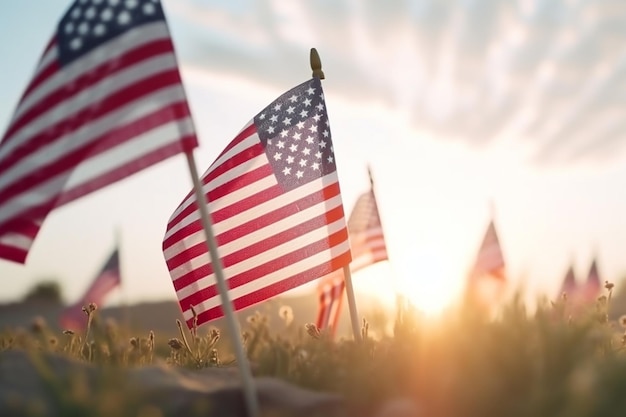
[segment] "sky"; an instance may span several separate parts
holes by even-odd
[[[286,3],[276,0],[163,0],[200,144],[194,157],[203,172],[235,135],[259,111],[285,91],[311,77],[308,52],[312,46],[319,50],[326,78],[323,82],[345,210],[349,213],[359,194],[368,190],[367,165],[371,167],[390,260],[355,274],[354,288],[389,297],[393,288],[404,292],[426,309],[439,307],[460,293],[490,219],[494,219],[504,255],[510,288],[522,288],[530,298],[542,293],[554,298],[570,263],[583,281],[593,258],[597,256],[601,280],[618,281],[626,275],[626,196],[623,191],[626,180],[626,119],[622,115],[626,89],[626,3],[621,0],[331,0]],[[57,210],[47,218],[24,266],[0,260],[0,303],[18,300],[37,282],[51,278],[61,283],[66,301],[78,299],[119,239],[124,286],[111,297],[111,303],[176,299],[160,246],[168,218],[192,186],[184,157],[179,155]],[[3,132],[44,48],[70,1],[64,0],[22,0],[0,3],[0,116],[0,128]]]

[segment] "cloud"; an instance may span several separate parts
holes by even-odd
[[[351,100],[380,102],[409,114],[415,128],[445,140],[462,140],[484,146],[499,140],[510,139],[533,145],[535,161],[543,163],[572,162],[583,159],[604,160],[625,153],[620,140],[624,125],[618,115],[626,97],[626,3],[622,0],[572,0],[568,1],[512,0],[393,0],[382,2],[374,0],[324,0],[313,2],[281,2],[277,0],[243,0],[228,2],[213,0],[165,0],[181,59],[185,62],[214,72],[235,75],[280,88],[300,82],[310,75],[308,52],[313,45],[319,49],[327,76],[326,88]]]

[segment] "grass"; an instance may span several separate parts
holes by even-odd
[[[340,393],[345,399],[349,415],[371,415],[385,404],[404,402],[420,409],[423,416],[482,416],[608,417],[626,415],[626,337],[622,323],[609,321],[607,313],[613,289],[608,283],[606,293],[587,309],[575,309],[565,297],[553,303],[544,301],[531,313],[517,297],[506,305],[495,318],[490,318],[467,305],[452,309],[437,319],[429,319],[407,304],[399,305],[392,334],[372,338],[367,321],[363,323],[361,344],[345,339],[334,341],[324,332],[312,325],[296,326],[288,307],[280,307],[285,329],[278,333],[270,332],[266,316],[257,312],[251,315],[241,336],[256,375],[276,377],[312,390]],[[0,349],[25,349],[30,352],[49,351],[91,363],[106,371],[97,393],[76,393],[80,384],[75,381],[60,381],[42,366],[42,375],[64,415],[110,416],[112,406],[116,415],[141,415],[146,405],[136,400],[132,393],[118,388],[119,369],[144,366],[163,360],[172,366],[193,369],[236,366],[227,341],[216,328],[195,328],[189,331],[179,323],[180,337],[160,341],[153,332],[131,337],[112,322],[99,323],[96,305],[84,307],[90,323],[83,334],[53,334],[42,320],[34,322],[31,330],[7,333],[0,336]],[[37,416],[37,410],[25,410]]]

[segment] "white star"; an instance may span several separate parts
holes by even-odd
[[[329,126],[329,120],[327,119],[325,119],[325,125],[328,126]]]
[[[279,111],[281,109],[281,105],[280,103],[276,103],[274,107],[275,112],[276,111]]]
[[[296,109],[292,106],[289,106],[286,111],[289,114],[293,114],[295,110]]]
[[[74,30],[74,24],[73,22],[69,22],[65,25],[64,29],[66,34],[71,34]]]
[[[313,118],[316,122],[320,122],[319,121],[321,117],[319,114],[315,114],[313,117]]]
[[[305,159],[301,159],[299,162],[299,164],[301,167],[305,167],[307,165],[307,161]]]
[[[71,17],[75,19],[79,18],[82,12],[83,11],[79,8],[81,7],[77,7],[73,9],[71,13]]]
[[[307,110],[303,110],[300,112],[300,116],[303,118],[306,118],[308,116],[308,112]]]
[[[264,120],[265,118],[265,113],[261,113],[259,116],[260,121],[261,120]]]
[[[292,103],[295,103],[297,101],[297,97],[296,95],[292,95],[289,99]]]
[[[105,34],[106,32],[106,27],[104,24],[100,23],[99,23],[94,27],[94,34],[97,36],[101,36]]]
[[[291,125],[291,118],[287,118],[287,116],[283,121],[282,123],[286,125]]]
[[[297,123],[298,130],[299,129],[303,129],[305,124],[303,121],[301,121]]]
[[[283,149],[284,147],[284,141],[279,140],[277,143],[277,146],[279,149]]]
[[[321,159],[322,157],[322,152],[318,151],[315,155],[316,158]]]
[[[317,125],[311,125],[309,128],[309,129],[313,134],[313,132],[317,132]]]
[[[274,159],[277,161],[281,159],[282,157],[282,153],[280,153],[276,152],[274,155]]]
[[[278,121],[278,117],[277,115],[273,115],[270,117],[270,121],[273,123],[276,123]]]
[[[131,9],[136,8],[138,4],[138,0],[126,0],[125,3],[126,8]]]
[[[90,28],[88,23],[84,21],[79,24],[78,29],[79,34],[84,35],[86,35],[88,32]]]
[[[322,92],[319,96],[322,101],[324,100],[324,95]]]
[[[92,0],[93,4],[99,5],[98,4],[102,3],[103,0]]]
[[[301,133],[294,133],[293,138],[293,139],[297,141],[301,139]]]
[[[322,148],[326,148],[326,142],[323,140],[319,142],[319,146]]]
[[[131,22],[131,15],[128,11],[124,10],[118,15],[117,20],[120,25],[125,25]]]
[[[113,11],[109,8],[105,8],[102,12],[100,16],[101,20],[106,22],[109,21],[113,18]]]
[[[290,147],[290,151],[292,152],[296,152],[298,147],[296,144],[292,144]]]
[[[313,162],[312,165],[312,169],[315,170],[319,170],[319,163],[315,162]]]
[[[299,170],[300,171],[297,171],[296,175],[298,179],[302,178],[303,176],[303,172]]]
[[[85,13],[85,18],[89,19],[93,19],[94,18],[96,14],[96,9],[93,7],[91,7],[87,9]]]
[[[310,149],[305,147],[302,151],[305,156],[306,154],[306,156],[310,155]]]
[[[311,105],[311,100],[308,98],[307,97],[304,101],[304,105],[307,106],[307,107]]]
[[[267,144],[270,145],[273,143],[272,139],[271,138],[267,140]]]
[[[324,109],[324,105],[321,103],[320,103],[316,106],[315,107],[320,111],[322,111]]]
[[[287,158],[287,162],[288,164],[292,164],[294,161],[294,157],[290,155]]]
[[[80,38],[75,38],[71,40],[69,44],[70,48],[74,50],[80,49],[82,46],[82,39]]]
[[[284,138],[287,137],[288,133],[289,133],[288,130],[284,129],[280,132],[280,136]]]
[[[328,162],[331,163],[333,162],[333,156],[331,155],[329,155],[327,159]]]
[[[290,175],[291,171],[291,168],[289,167],[285,167],[282,172],[285,175]]]
[[[315,89],[311,87],[309,87],[308,91],[307,89],[307,94],[311,95],[315,93]]]
[[[144,14],[149,15],[154,14],[156,10],[155,6],[153,4],[149,3],[143,5],[143,10]]]
[[[329,135],[329,131],[325,129],[322,133],[324,137],[328,137]]]
[[[306,139],[306,142],[309,144],[313,144],[314,140],[314,138],[313,137],[309,135]]]
[[[275,129],[274,126],[270,126],[267,128],[267,132],[270,134],[274,134]]]
[[[120,0],[108,0],[109,5],[113,6],[117,6],[119,4]]]

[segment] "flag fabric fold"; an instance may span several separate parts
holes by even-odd
[[[597,261],[595,258],[592,261],[587,277],[586,281],[583,288],[583,299],[585,303],[591,303],[595,302],[600,295],[602,290],[602,285],[598,270]]]
[[[355,272],[380,261],[388,260],[388,256],[379,214],[374,192],[370,191],[359,196],[348,221],[349,237],[353,260],[350,266],[351,272]],[[344,271],[340,269],[320,279],[318,286],[318,296],[319,304],[316,324],[317,328],[330,328],[333,334],[336,330],[341,311],[345,290]]]
[[[87,317],[82,308],[90,303],[94,303],[97,305],[102,306],[109,293],[117,287],[121,285],[121,278],[119,258],[119,250],[116,248],[94,279],[83,295],[79,300],[62,311],[59,321],[62,329],[75,331],[86,329]]]
[[[320,79],[314,78],[283,94],[254,117],[227,146],[201,177],[229,292],[235,311],[265,300],[327,274],[349,263],[351,256],[325,102]],[[196,311],[198,325],[223,316],[221,301],[194,195],[191,191],[170,217],[163,241],[163,252],[185,320],[191,326],[193,315],[191,307]]]
[[[570,265],[567,271],[560,289],[558,296],[560,297],[564,294],[566,294],[567,298],[573,302],[576,302],[579,295],[579,288],[575,274],[574,269],[572,265]]]
[[[170,34],[162,7],[158,0],[140,0],[120,2],[103,2],[76,0],[57,24],[56,30],[38,63],[33,76],[19,101],[0,144],[0,258],[23,264],[45,218],[53,209],[122,179],[178,153],[188,151],[198,145]]]

